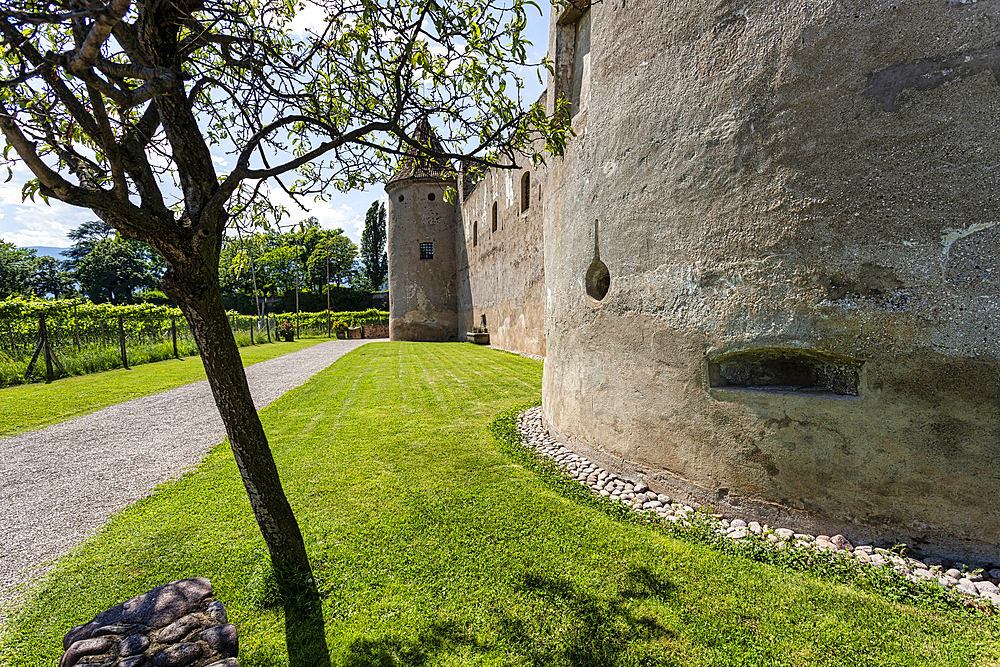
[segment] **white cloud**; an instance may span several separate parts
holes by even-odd
[[[304,8],[298,10],[288,27],[288,31],[293,34],[302,35],[320,33],[326,25],[327,11],[323,6],[311,3],[306,3]]]
[[[386,198],[382,188],[376,185],[367,190],[354,191],[347,193],[335,193],[327,202],[305,200],[301,201],[309,211],[304,211],[281,189],[272,189],[268,197],[271,202],[285,206],[290,215],[282,220],[282,228],[314,215],[319,221],[322,228],[327,229],[343,228],[346,236],[359,245],[361,236],[364,229],[365,213],[373,201]]]
[[[71,244],[66,236],[67,232],[77,227],[85,221],[95,217],[91,211],[67,205],[52,198],[47,206],[41,196],[36,194],[34,202],[30,198],[22,202],[22,187],[31,177],[30,171],[21,164],[12,166],[13,177],[9,182],[0,184],[0,238],[7,242],[20,246],[44,246],[67,247]]]

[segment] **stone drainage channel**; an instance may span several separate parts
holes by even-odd
[[[922,561],[868,545],[854,546],[842,535],[828,536],[797,533],[787,528],[775,528],[752,521],[725,518],[715,513],[718,524],[716,531],[732,540],[763,539],[773,544],[774,548],[807,547],[838,553],[875,567],[891,567],[911,581],[930,581],[950,590],[969,596],[979,597],[1000,608],[1000,568],[970,571],[962,564],[951,564],[935,557],[929,557]],[[632,481],[603,469],[567,448],[552,437],[542,423],[541,407],[534,407],[519,414],[518,430],[525,444],[543,456],[552,460],[569,476],[600,495],[625,504],[637,512],[659,517],[664,521],[685,523],[700,507],[674,502],[665,494],[656,494],[640,481]]]

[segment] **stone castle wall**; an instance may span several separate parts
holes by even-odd
[[[542,226],[544,168],[532,169],[526,158],[522,170],[491,171],[462,199],[456,228],[459,327],[462,332],[481,326],[485,314],[491,345],[515,352],[545,356],[545,341],[543,337],[545,284]],[[527,207],[523,206],[525,174],[529,180]],[[494,230],[494,207],[496,211],[496,222]]]
[[[550,159],[544,214],[546,307],[543,409],[547,422],[570,438],[646,469],[650,475],[718,505],[761,505],[803,526],[817,523],[851,536],[881,536],[958,552],[995,553],[1000,533],[1000,468],[1000,362],[996,322],[1000,321],[1000,228],[996,216],[1000,153],[998,17],[995,3],[936,2],[756,3],[738,6],[639,0],[595,5],[588,13],[553,24],[550,51],[558,56],[552,94],[575,95],[577,133],[564,160]],[[600,295],[601,264],[607,269],[607,295]]]
[[[543,412],[546,422],[580,449],[640,472],[649,482],[737,513],[744,507],[781,525],[842,533],[852,538],[934,545],[940,553],[992,555],[1000,545],[1000,382],[1000,225],[996,217],[1000,154],[1000,57],[996,3],[931,0],[794,4],[776,1],[739,5],[637,0],[569,10],[551,24],[549,50],[555,61],[547,93],[550,113],[558,95],[570,99],[576,136],[566,153],[529,177],[539,196],[525,214],[519,210],[519,172],[493,172],[467,192],[455,217],[456,335],[487,320],[493,344],[544,357]],[[393,296],[419,290],[415,282],[393,288]],[[492,203],[498,203],[499,230],[492,232]]]

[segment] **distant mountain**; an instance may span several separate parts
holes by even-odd
[[[50,256],[58,260],[62,260],[66,257],[62,254],[70,249],[68,248],[37,246],[30,246],[29,249],[35,250],[38,256]]]

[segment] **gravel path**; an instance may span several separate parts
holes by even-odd
[[[45,571],[46,564],[92,534],[119,510],[148,495],[155,486],[178,476],[181,472],[200,463],[210,448],[221,442],[226,434],[206,380],[127,402],[43,429],[0,440],[0,608],[16,597],[19,585],[30,581]],[[248,380],[258,411],[288,391],[305,383],[310,377],[369,340],[334,340],[247,367]],[[5,620],[0,609],[0,628]]]

